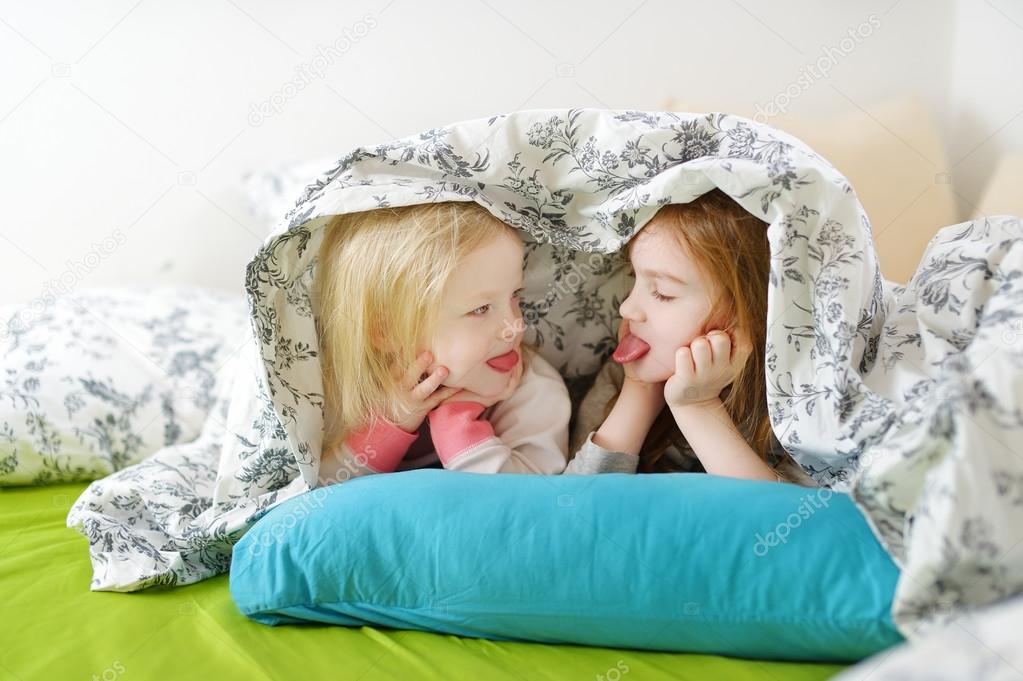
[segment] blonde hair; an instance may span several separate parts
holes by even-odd
[[[766,388],[765,354],[767,319],[767,298],[770,268],[770,248],[767,235],[767,224],[752,215],[718,188],[688,203],[667,205],[658,211],[659,224],[693,260],[700,271],[712,285],[716,298],[700,332],[704,334],[717,324],[725,330],[743,330],[753,345],[753,351],[722,399],[724,408],[754,451],[784,479],[790,479],[778,461],[771,461],[770,452],[774,437],[769,418]],[[639,469],[648,472],[672,470],[662,455],[669,446],[675,446],[685,455],[694,456],[692,449],[679,429],[669,409],[665,408],[653,424],[642,446]],[[605,419],[617,398],[617,394],[605,407]],[[628,243],[625,253],[630,254],[634,239]]]
[[[384,413],[401,413],[410,407],[403,400],[402,384],[407,371],[415,362],[418,342],[427,342],[432,337],[445,288],[458,263],[467,255],[503,234],[519,239],[515,230],[474,202],[445,202],[381,209],[335,216],[327,223],[319,254],[313,296],[324,388],[324,452],[332,451],[356,428]]]

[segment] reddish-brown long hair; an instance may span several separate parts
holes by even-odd
[[[749,213],[718,188],[688,203],[665,205],[656,215],[658,229],[664,229],[692,259],[718,296],[700,333],[706,333],[714,324],[726,330],[744,330],[753,345],[753,351],[735,380],[722,394],[724,408],[753,450],[766,462],[773,463],[769,457],[773,436],[769,418],[766,390],[765,357],[770,251],[767,235],[767,224]],[[673,445],[686,455],[694,456],[670,410],[666,407],[654,422],[642,446],[639,470],[646,472],[663,472],[673,470],[673,465],[662,457],[666,449]],[[617,399],[617,395],[604,407],[605,420]],[[632,239],[625,249],[626,256],[631,255]]]

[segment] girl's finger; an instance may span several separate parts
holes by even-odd
[[[447,376],[448,372],[445,367],[441,366],[436,369],[424,380],[414,388],[413,394],[417,399],[422,401],[427,399],[437,388]]]
[[[704,370],[710,367],[712,362],[711,347],[709,342],[705,337],[701,337],[694,340],[689,346],[693,361],[694,366],[697,372]]]
[[[431,410],[448,398],[459,392],[462,389],[455,387],[443,387],[434,392],[427,402],[427,404]]]
[[[726,365],[730,362],[731,340],[727,333],[723,332],[712,332],[708,337],[711,348],[713,362]]]
[[[432,354],[428,351],[423,351],[416,359],[412,367],[408,372],[405,378],[407,388],[411,389],[417,386],[420,382],[423,376],[433,359]]]
[[[675,373],[681,376],[689,376],[693,374],[695,369],[690,347],[681,347],[676,352],[676,362]]]

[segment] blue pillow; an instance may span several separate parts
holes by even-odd
[[[231,595],[243,615],[267,624],[314,622],[427,630],[464,636],[720,654],[766,659],[854,661],[901,642],[889,611],[899,572],[847,495],[827,490],[698,474],[565,476],[487,475],[426,469],[365,477],[305,493],[270,510],[235,546],[230,573]]]

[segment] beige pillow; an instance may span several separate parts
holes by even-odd
[[[1011,154],[1002,158],[989,181],[982,197],[978,205],[977,217],[1008,214],[1023,217],[1023,165],[1023,154]]]
[[[944,172],[948,166],[947,153],[934,120],[926,105],[916,96],[907,97],[867,105],[863,108],[849,104],[849,109],[837,115],[816,117],[778,116],[765,121],[803,140],[847,177],[865,207],[870,220],[883,276],[904,284],[914,272],[929,241],[940,228],[961,221],[952,189]],[[667,110],[693,110],[694,103],[668,99]],[[755,112],[735,112],[753,118]]]

